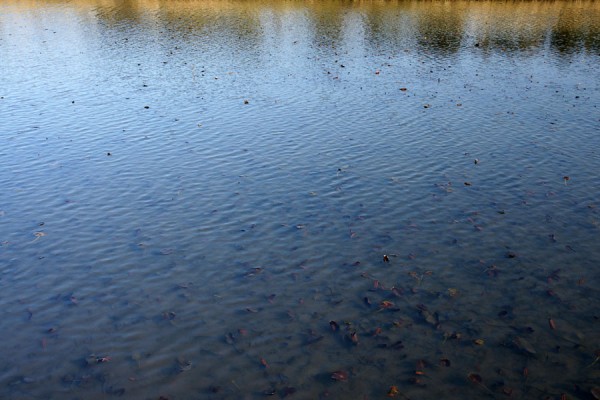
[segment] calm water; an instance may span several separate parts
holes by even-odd
[[[600,33],[600,3],[591,1],[510,2],[316,1],[16,1],[0,0],[0,304],[2,310],[0,388],[1,399],[259,399],[264,397],[310,399],[455,398],[594,399],[593,388],[600,386]]]

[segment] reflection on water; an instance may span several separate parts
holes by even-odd
[[[497,2],[493,1],[20,1],[0,0],[0,285],[3,316],[0,399],[88,399],[120,397],[140,399],[369,398],[595,398],[600,390],[599,238],[600,102],[600,3],[592,1]]]
[[[411,46],[415,43],[431,51],[456,52],[465,41],[476,43],[485,48],[496,48],[508,50],[525,50],[543,46],[548,42],[560,52],[572,52],[582,49],[597,53],[600,31],[597,23],[600,8],[596,1],[495,2],[491,1],[477,2],[446,1],[438,2],[329,1],[325,2],[270,1],[148,1],[144,0],[106,1],[69,1],[70,6],[83,13],[93,12],[93,17],[110,24],[137,23],[144,21],[168,25],[180,34],[226,25],[220,32],[244,41],[259,34],[264,27],[261,19],[264,13],[270,13],[285,22],[286,15],[293,13],[304,13],[312,22],[315,37],[330,43],[341,42],[344,29],[354,29],[358,21],[347,17],[352,14],[359,13],[369,40],[380,40],[388,44],[402,40],[405,46]],[[62,1],[3,1],[4,5],[22,11],[30,10],[49,5],[61,5]],[[345,26],[351,20],[352,28]]]

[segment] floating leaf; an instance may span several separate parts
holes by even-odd
[[[475,339],[473,342],[474,344],[479,345],[479,346],[484,345],[485,341],[482,339]]]
[[[331,330],[335,332],[335,331],[339,331],[340,328],[338,323],[335,321],[332,320],[329,322]]]
[[[383,300],[379,305],[381,309],[385,309],[389,308],[394,307],[394,303],[391,302],[391,301]]]
[[[348,379],[348,373],[345,371],[339,370],[341,371],[336,371],[332,373],[331,378],[332,379],[336,381],[347,381]]]
[[[261,366],[265,368],[266,369],[270,368],[269,367],[268,363],[267,362],[264,358],[262,358],[261,356],[260,361]]]
[[[352,331],[345,336],[346,340],[347,340],[354,345],[358,345],[359,341],[358,335],[357,335],[356,331]]]
[[[398,395],[399,393],[399,391],[397,387],[395,386],[391,386],[387,393],[387,396],[390,397],[394,397]]]
[[[552,330],[556,330],[556,326],[554,320],[551,318],[549,318],[548,322],[550,327]]]

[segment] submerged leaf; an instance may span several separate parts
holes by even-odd
[[[442,358],[441,360],[440,358],[440,366],[449,367],[451,364],[450,360],[446,358]]]
[[[526,352],[530,354],[536,354],[536,351],[534,347],[525,339],[517,336],[513,341],[517,347],[521,350]]]

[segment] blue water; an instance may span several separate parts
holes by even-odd
[[[2,307],[0,399],[95,399],[117,397],[141,399],[351,398],[386,398],[394,385],[397,398],[590,398],[600,379],[599,349],[600,171],[600,7],[594,2],[319,2],[127,2],[120,6],[98,1],[39,1],[26,3],[0,0],[0,303]]]

